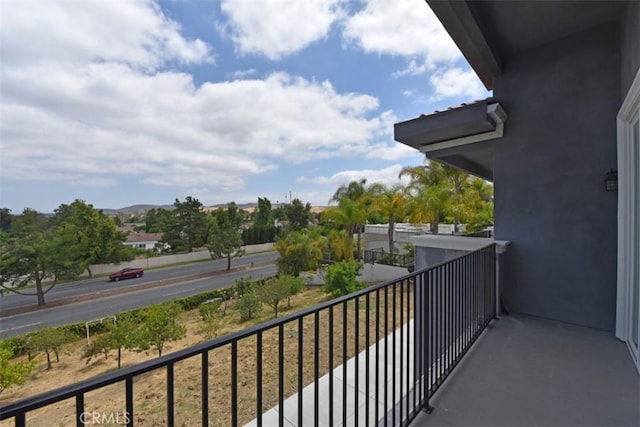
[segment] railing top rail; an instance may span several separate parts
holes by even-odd
[[[65,386],[17,401],[0,407],[0,420],[11,418],[20,413],[31,411],[65,399],[119,382],[178,362],[257,334],[324,310],[367,295],[384,288],[426,273],[465,257],[492,247],[496,248],[494,242],[476,250],[401,277],[396,279],[377,284],[362,290],[337,298],[291,314],[267,321],[236,332],[171,353],[164,356]]]

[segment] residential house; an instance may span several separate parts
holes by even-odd
[[[127,237],[126,241],[122,244],[129,246],[139,249],[153,250],[156,249],[156,244],[161,241],[162,233],[130,232]]]

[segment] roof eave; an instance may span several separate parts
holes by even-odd
[[[502,59],[494,47],[474,16],[470,7],[466,1],[456,1],[452,2],[432,0],[426,1],[458,47],[488,91],[493,89],[493,77],[502,73]]]

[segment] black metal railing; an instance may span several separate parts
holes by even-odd
[[[421,410],[429,409],[429,401],[495,314],[496,287],[495,248],[493,244],[482,249],[390,282],[379,284],[329,302],[133,366],[99,376],[0,407],[0,420],[14,418],[16,425],[74,423],[79,426],[88,420],[118,419],[126,424],[207,425],[284,425],[286,419],[297,425],[408,425]]]
[[[493,230],[489,229],[485,230],[483,230],[474,232],[464,233],[461,234],[462,237],[472,237],[489,238],[493,237]]]
[[[374,264],[372,263],[377,263],[401,267],[408,267],[414,263],[414,256],[407,254],[400,254],[387,252],[380,248],[381,249],[364,250],[364,262]]]

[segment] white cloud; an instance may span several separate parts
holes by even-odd
[[[221,4],[221,10],[228,17],[228,22],[220,29],[225,33],[229,34],[239,52],[245,54],[257,54],[262,55],[272,60],[277,60],[302,49],[327,35],[333,22],[339,18],[342,13],[338,6],[338,0],[318,0],[296,1],[287,0],[251,1],[234,1],[224,0]]]
[[[439,100],[448,97],[458,97],[463,96],[477,99],[486,96],[486,91],[482,84],[473,70],[469,70],[465,71],[460,68],[452,68],[438,71],[430,76],[430,81],[434,89],[432,100]]]
[[[280,168],[282,161],[297,163],[332,157],[366,156],[375,147],[391,139],[393,115],[389,112],[378,113],[378,100],[372,96],[354,93],[338,93],[329,82],[310,81],[283,73],[274,73],[262,80],[252,79],[210,83],[197,87],[188,73],[157,68],[172,61],[207,61],[208,55],[198,50],[201,42],[188,41],[181,36],[177,24],[167,19],[153,3],[91,2],[96,8],[85,7],[85,2],[78,3],[78,8],[62,7],[63,3],[19,2],[2,5],[0,113],[1,174],[7,178],[106,186],[124,175],[145,183],[193,188],[215,185],[221,191],[243,190],[247,178]],[[36,17],[37,31],[30,31],[32,17]],[[34,9],[45,3],[46,13]],[[141,29],[133,25],[131,19],[141,22]],[[122,20],[126,24],[121,28],[116,24]]]
[[[246,70],[237,70],[229,74],[232,79],[243,79],[248,78],[257,74],[257,70],[253,69],[248,69]]]
[[[297,182],[302,183],[310,183],[318,185],[327,185],[332,186],[334,192],[338,186],[347,184],[352,181],[358,181],[362,179],[367,179],[367,184],[380,183],[387,185],[404,184],[405,186],[408,182],[406,177],[398,178],[399,174],[404,165],[399,164],[395,164],[385,168],[376,170],[369,169],[361,170],[347,170],[336,173],[330,176],[302,177],[297,178]]]
[[[347,42],[357,45],[366,52],[402,56],[407,57],[414,68],[423,67],[423,72],[437,63],[455,61],[461,58],[460,52],[426,3],[414,0],[367,0],[364,8],[346,21],[343,36]]]
[[[82,64],[92,61],[123,62],[135,68],[152,71],[171,61],[182,63],[197,63],[212,60],[209,47],[202,40],[189,40],[180,35],[180,25],[164,16],[158,5],[148,0],[138,1],[77,1],[73,2],[51,1],[4,1],[1,6],[2,18],[0,53],[4,61],[16,66],[53,63]]]

